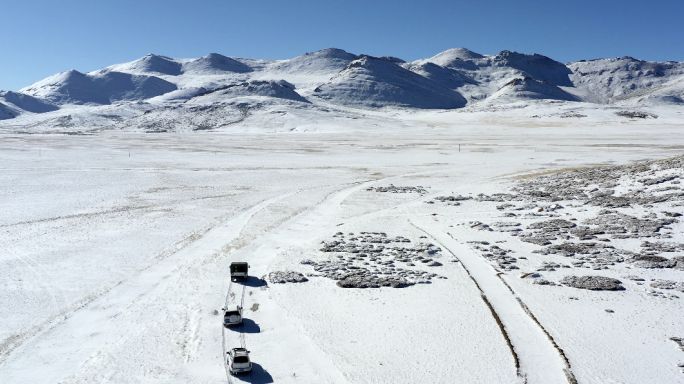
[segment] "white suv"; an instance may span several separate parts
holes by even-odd
[[[244,373],[252,371],[252,364],[249,357],[249,351],[244,348],[234,348],[227,353],[228,356],[227,361],[231,374]]]
[[[241,325],[243,320],[242,317],[242,307],[236,304],[223,308],[224,312],[224,326],[229,327],[227,326]]]

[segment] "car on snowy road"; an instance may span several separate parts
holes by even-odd
[[[245,262],[233,262],[230,266],[231,279],[236,280],[240,278],[247,281],[248,276],[248,272],[249,264]]]
[[[244,348],[234,348],[227,353],[228,357],[227,362],[231,374],[246,373],[252,371],[252,364],[249,357],[250,352]]]
[[[242,307],[236,304],[223,308],[224,312],[224,326],[229,327],[227,326],[241,325],[243,320],[242,317]]]

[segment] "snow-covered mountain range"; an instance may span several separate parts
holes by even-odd
[[[264,60],[229,57],[214,53],[198,59],[177,59],[151,54],[132,62],[113,65],[87,74],[72,70],[53,75],[17,91],[0,92],[0,120],[14,119],[13,126],[20,125],[23,117],[33,125],[74,119],[73,110],[84,111],[90,108],[93,116],[101,116],[103,106],[108,106],[108,116],[116,116],[116,121],[139,117],[143,110],[195,107],[199,105],[267,103],[301,103],[325,108],[338,107],[366,110],[379,109],[450,109],[552,100],[635,107],[639,106],[684,105],[684,62],[648,62],[629,57],[584,61],[564,64],[542,55],[504,51],[496,55],[483,55],[464,48],[446,50],[430,58],[409,62],[393,57],[376,57],[354,54],[338,49],[327,49],[286,60]],[[108,125],[102,119],[95,125]]]

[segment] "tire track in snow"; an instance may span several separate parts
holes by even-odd
[[[229,384],[233,384],[232,375],[230,372],[227,361],[227,354],[228,348],[226,347],[227,343],[226,334],[226,328],[225,324],[222,324],[222,356],[223,360],[224,368],[226,372],[226,376]],[[228,304],[232,301],[231,297],[233,282],[231,278],[224,304],[224,309],[228,308]],[[244,328],[244,322],[240,328],[240,337],[239,335],[240,343],[242,348],[246,348]],[[242,293],[240,303],[240,307],[244,309],[244,301],[246,290],[246,285],[242,285]]]
[[[482,293],[484,302],[489,306],[493,316],[499,325],[512,350],[514,358],[519,366],[518,375],[527,383],[535,384],[566,383],[574,383],[574,377],[564,356],[559,352],[560,350],[540,324],[532,318],[531,314],[521,303],[516,295],[498,276],[489,264],[464,246],[453,239],[450,234],[445,233],[431,224],[423,222],[417,223],[411,223],[430,236],[443,247],[459,259],[466,270]]]
[[[354,193],[376,183],[402,177],[418,174],[441,172],[439,170],[391,176],[384,178],[350,183],[354,185],[330,193],[318,203],[307,209],[289,217],[279,225],[257,239],[252,243],[260,241],[264,242],[268,250],[261,249],[257,252],[250,253],[262,255],[257,261],[266,265],[270,263],[270,258],[263,257],[263,255],[276,255],[275,250],[300,243],[339,226],[338,221],[331,218],[342,219],[339,215],[342,202]],[[222,325],[222,346],[225,370],[228,383],[235,383],[228,368],[226,354],[228,350],[225,327]],[[343,220],[353,221],[380,213],[389,211],[397,207],[384,208],[373,212],[366,212]],[[283,237],[271,238],[269,236],[282,231],[290,232],[283,242]],[[229,303],[233,284],[231,280],[224,302]],[[241,347],[246,348],[244,337],[244,332],[240,333]],[[425,197],[422,196],[399,205],[410,204]],[[252,372],[245,377],[251,382]],[[243,292],[243,304],[244,302],[244,290]],[[251,262],[252,260],[242,260]]]
[[[40,343],[47,343],[51,346],[61,344],[59,350],[69,350],[69,354],[59,353],[49,360],[62,367],[76,366],[83,361],[93,352],[94,346],[82,347],[78,337],[72,335],[85,333],[84,329],[88,329],[91,334],[101,334],[103,339],[113,339],[116,335],[109,335],[102,330],[110,328],[113,321],[125,306],[120,304],[111,307],[110,302],[121,302],[121,297],[128,297],[137,302],[168,276],[191,268],[198,255],[202,258],[211,256],[215,250],[219,250],[226,244],[237,238],[252,216],[271,204],[302,191],[298,190],[265,200],[208,230],[201,236],[177,252],[142,270],[129,278],[88,297],[87,301],[81,303],[69,313],[48,321],[40,328],[10,340],[3,347],[0,363],[3,371],[9,372],[11,364],[15,366],[13,370],[26,372],[32,370],[31,363],[26,363],[33,358],[45,358],[45,356],[36,356],[31,350],[42,350]],[[39,381],[50,382],[58,382],[60,377],[48,377],[42,374]],[[55,333],[67,333],[65,337],[56,337]],[[33,349],[28,347],[30,343],[36,344]],[[53,375],[60,375],[56,370]],[[53,347],[44,350],[54,350]]]

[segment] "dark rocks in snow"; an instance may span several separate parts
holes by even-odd
[[[677,175],[667,175],[663,176],[654,178],[648,178],[637,180],[641,183],[648,186],[652,185],[659,184],[676,179],[680,176]]]
[[[290,271],[275,271],[268,274],[268,280],[272,283],[296,283],[305,282],[309,280],[302,274],[298,272]]]
[[[673,218],[660,219],[648,218],[641,218],[619,213],[614,213],[600,216],[592,219],[585,220],[583,224],[595,225],[608,234],[615,234],[624,233],[631,237],[655,237],[659,236],[659,231],[664,228],[668,228],[669,224],[670,225],[679,221]]]
[[[457,202],[461,201],[470,200],[473,198],[471,197],[465,197],[460,195],[458,196],[438,196],[433,199],[439,201],[444,202]]]
[[[625,277],[626,279],[634,281],[641,282],[645,281],[645,279],[639,276],[634,275],[630,275]]]
[[[519,232],[523,230],[520,228],[521,224],[522,223],[512,222],[495,222],[491,224],[491,227],[495,230],[499,232]]]
[[[665,252],[669,253],[674,252],[679,252],[684,251],[684,244],[668,242],[651,242],[645,241],[641,243],[641,248],[646,252],[658,252],[656,253]]]
[[[649,285],[653,288],[663,289],[668,290],[676,290],[682,292],[684,292],[684,283],[682,282],[677,282],[669,280],[655,280]]]
[[[497,193],[490,195],[479,193],[475,199],[475,201],[482,202],[502,202],[517,201],[521,201],[522,199],[520,196],[512,194],[504,193]]]
[[[538,272],[547,271],[555,271],[558,269],[565,268],[569,268],[571,267],[567,265],[550,262],[542,262],[542,265],[538,268],[537,269]]]
[[[478,221],[474,221],[476,222],[469,222],[470,228],[472,228],[483,231],[492,231],[492,229],[488,225]]]
[[[683,196],[681,191],[657,195],[658,191],[640,190],[632,190],[620,195],[616,195],[614,187],[622,183],[632,183],[637,180],[647,186],[663,183],[669,181],[676,182],[674,175],[679,176],[682,172],[684,161],[684,157],[679,157],[662,161],[647,162],[630,165],[607,167],[601,167],[558,173],[520,182],[514,190],[525,200],[537,201],[579,201],[584,204],[609,208],[617,208],[660,203],[670,201],[681,201]]]
[[[683,352],[684,350],[684,338],[675,337],[671,337],[670,340],[676,343]]]
[[[440,256],[441,248],[431,243],[419,242],[408,246],[411,240],[401,236],[389,237],[385,232],[360,232],[356,235],[350,233],[346,241],[342,232],[333,235],[336,239],[328,242],[324,241],[320,252],[337,252],[336,260],[313,261],[309,260],[302,261],[303,264],[312,266],[317,274],[314,276],[321,276],[339,281],[337,285],[341,287],[352,288],[405,287],[421,283],[429,283],[432,278],[441,276],[426,271],[406,269],[395,266],[395,263],[404,263],[408,267],[419,266],[439,267],[443,264],[431,258]]]
[[[612,291],[619,290],[624,290],[621,284],[621,281],[616,279],[600,276],[567,276],[559,282],[564,285],[579,289],[598,290],[608,290]]]
[[[636,266],[642,268],[650,269],[671,268],[679,270],[684,270],[684,256],[675,257],[671,259],[662,256],[646,254],[640,254],[632,257],[629,261]]]
[[[530,237],[526,237],[520,236],[519,238],[521,241],[530,243],[542,246],[549,245],[552,243],[547,238],[528,236]],[[554,236],[551,240],[555,240]]]
[[[605,234],[605,230],[600,228],[593,228],[586,226],[579,226],[571,229],[569,232],[572,235],[576,237],[581,241],[590,240],[596,239],[596,235]]]
[[[568,257],[577,254],[587,254],[598,253],[607,249],[615,249],[611,246],[593,242],[587,243],[574,243],[566,242],[564,243],[550,246],[538,251],[534,251],[534,253],[539,253],[544,255],[553,254],[557,254]]]
[[[643,112],[637,111],[619,111],[614,113],[617,115],[623,117],[635,119],[634,118],[646,119],[648,118],[653,119],[657,119],[658,117],[657,115],[650,113]]]
[[[571,263],[574,267],[590,268],[595,270],[608,269],[617,263],[621,263],[625,261],[625,256],[633,256],[632,252],[620,249],[616,249],[612,246],[594,242],[586,243],[573,243],[567,242],[560,244],[554,245],[532,252],[544,255],[556,254],[567,257],[572,257],[576,260]]]
[[[403,288],[416,284],[401,278],[374,278],[360,275],[358,276],[350,276],[337,282],[337,286],[344,288],[378,288],[382,287]]]
[[[528,226],[528,229],[540,229],[544,230],[553,229],[566,229],[576,227],[576,224],[566,220],[560,219],[552,219],[554,220],[543,221],[534,223]]]
[[[389,192],[390,193],[415,193],[424,194],[428,191],[421,186],[414,187],[408,186],[399,186],[399,187],[391,185],[386,187],[370,187],[365,190],[385,193]]]
[[[491,245],[487,242],[483,241],[469,241],[468,243],[472,244],[471,247],[479,251],[484,258],[488,260],[501,270],[508,271],[519,269],[516,264],[517,259],[508,255],[514,251],[505,249],[495,245]]]

